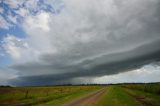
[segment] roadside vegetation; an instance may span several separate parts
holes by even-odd
[[[138,90],[146,92],[153,93],[159,95],[160,95],[160,83],[153,83],[149,84],[132,84],[124,85],[122,86],[130,89]]]
[[[51,106],[58,106],[73,99],[73,98],[77,98],[83,95],[85,95],[89,93],[97,90],[103,87],[99,86],[56,86],[54,87],[12,87],[0,87],[0,106],[24,106],[35,105],[42,106],[40,105]]]
[[[122,86],[126,92],[137,100],[141,105],[146,106],[160,106],[160,85],[159,83],[157,84],[138,84],[128,85],[124,85]]]

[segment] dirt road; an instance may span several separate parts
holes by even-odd
[[[106,90],[107,89],[102,89],[100,90],[99,90],[86,96],[72,102],[64,105],[62,106],[95,106],[95,104],[96,104],[98,99],[103,95]]]

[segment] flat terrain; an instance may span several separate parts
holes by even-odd
[[[128,84],[114,85],[98,86],[100,85],[94,86],[63,86],[43,87],[0,87],[0,106],[160,106],[160,84],[156,83],[158,84]]]

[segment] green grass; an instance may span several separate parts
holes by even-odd
[[[106,89],[106,93],[102,96],[101,100],[97,103],[97,106],[139,106],[138,102],[131,96],[126,93],[121,87],[117,86],[111,86]]]
[[[157,84],[135,84],[127,85],[123,85],[123,87],[130,88],[130,89],[134,89],[146,92],[153,93],[159,95],[160,95],[160,83],[155,83]]]
[[[144,104],[146,104],[150,106],[160,106],[160,95],[158,95],[154,93],[147,92],[140,90],[134,89],[124,88],[126,92],[136,98],[137,98],[137,100]]]
[[[34,105],[47,105],[56,106],[64,103],[78,97],[89,93],[97,90],[103,87],[99,86],[57,86],[55,87],[23,87],[5,88],[0,88],[0,106],[17,106]]]

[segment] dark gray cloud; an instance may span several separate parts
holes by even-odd
[[[50,64],[51,65],[31,64],[32,63],[21,65],[16,65],[11,68],[15,68],[17,70],[28,71],[26,70],[33,72],[34,70],[39,71],[36,69],[48,70],[50,70],[55,69],[53,70],[59,69],[64,70],[66,71],[61,73],[55,74],[57,73],[51,74],[46,74],[48,75],[43,74],[43,75],[30,76],[26,76],[20,77],[17,79],[11,81],[13,85],[50,85],[59,84],[72,83],[72,79],[74,78],[83,77],[94,77],[108,75],[116,74],[124,72],[129,71],[140,68],[145,65],[147,64],[159,62],[160,60],[160,49],[159,44],[160,46],[160,40],[156,41],[158,42],[153,42],[149,44],[136,48],[134,50],[118,53],[106,55],[103,55],[99,57],[97,57],[93,59],[83,61],[80,63],[73,65],[58,67],[60,66],[53,66]]]

